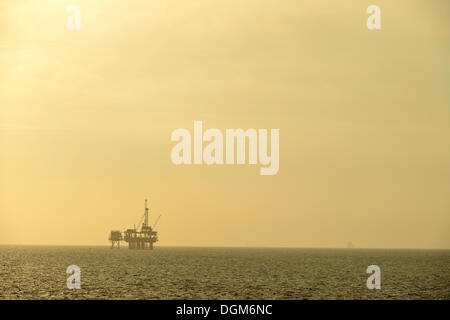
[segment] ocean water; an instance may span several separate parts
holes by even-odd
[[[105,247],[0,246],[0,299],[297,299],[450,299],[450,250],[325,249],[241,248],[201,248],[157,247],[152,251],[129,250],[125,248],[112,250]],[[375,264],[381,268],[381,290],[368,290],[365,282],[369,276],[366,272],[367,266]],[[81,290],[69,290],[66,285],[67,277],[66,270],[69,265],[78,265],[81,269]]]

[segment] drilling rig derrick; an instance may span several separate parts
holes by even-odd
[[[149,210],[147,204],[147,198],[145,201],[145,209],[143,222],[141,226],[138,225],[138,228],[128,229],[123,232],[119,231],[111,231],[109,239],[112,243],[111,249],[112,247],[113,249],[116,243],[117,248],[120,248],[120,241],[124,241],[128,243],[128,249],[146,249],[153,250],[154,243],[158,241],[157,235],[157,231],[149,225]]]

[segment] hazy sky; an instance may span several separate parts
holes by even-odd
[[[346,247],[348,240],[361,247],[450,248],[450,65],[450,1],[430,1],[218,0],[102,0],[1,0],[0,5],[0,244],[85,244],[108,245],[109,230],[131,228],[142,216],[145,196],[150,199],[151,221],[162,212],[159,227],[159,245]],[[276,176],[260,176],[258,166],[175,166],[170,159],[172,131],[178,128],[193,130],[193,120],[202,120],[204,128],[280,128],[280,170]],[[372,3],[381,6],[382,30],[368,31],[366,8]],[[81,6],[81,30],[67,30],[68,4]]]

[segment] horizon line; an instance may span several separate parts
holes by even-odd
[[[159,245],[154,247],[156,248],[160,247],[167,248],[250,248],[273,249],[339,249],[356,250],[360,249],[369,250],[450,250],[450,248],[426,248],[404,247],[355,247],[351,248],[345,247],[333,247],[296,246],[288,246],[266,245]],[[106,247],[110,248],[110,245],[92,244],[24,244],[4,243],[0,243],[0,247],[3,246],[26,246],[33,247],[31,246],[52,247]],[[127,249],[129,248],[125,245],[120,249]]]

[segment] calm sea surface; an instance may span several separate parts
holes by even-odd
[[[0,246],[0,299],[236,299],[450,299],[450,250],[385,250],[347,249],[279,249],[257,248],[192,248],[158,247],[153,251],[115,250],[103,247]],[[366,286],[366,267],[373,264],[381,267],[381,290],[368,290]],[[78,265],[81,269],[81,290],[68,290],[66,286],[67,275],[66,270],[69,265]]]

